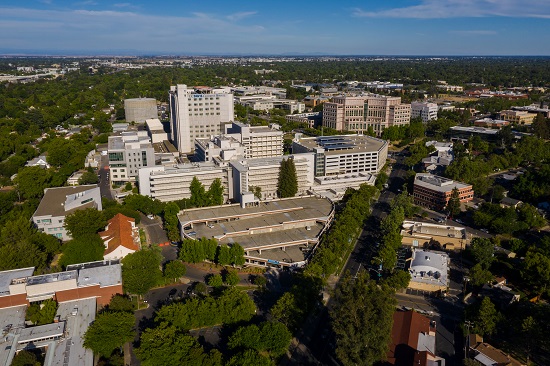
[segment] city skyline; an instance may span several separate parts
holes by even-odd
[[[4,54],[159,55],[245,55],[457,55],[513,55],[521,56],[550,54],[541,44],[550,37],[550,2],[539,0],[462,0],[402,0],[381,4],[370,1],[350,1],[343,5],[322,0],[314,4],[282,0],[276,3],[211,1],[207,3],[182,3],[168,0],[161,7],[150,2],[126,2],[114,3],[98,0],[77,1],[59,0],[30,1],[22,5],[19,1],[5,0],[0,7],[0,27],[2,38],[0,53]]]

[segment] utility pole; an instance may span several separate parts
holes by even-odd
[[[469,344],[468,346],[469,336],[469,328],[473,326],[473,322],[465,320],[465,324],[467,331],[465,343],[465,359],[469,358],[468,357],[468,352]]]

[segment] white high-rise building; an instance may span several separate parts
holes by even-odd
[[[421,117],[422,121],[426,123],[431,120],[437,120],[438,107],[436,103],[420,102],[411,102],[411,118]]]
[[[233,121],[234,117],[233,95],[229,88],[217,88],[201,87],[189,88],[183,84],[171,87],[169,94],[170,103],[171,125],[171,138],[173,143],[180,153],[189,153],[193,151],[195,138],[208,138],[214,135],[220,134],[223,130],[222,125]]]

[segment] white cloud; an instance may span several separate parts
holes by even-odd
[[[79,6],[94,5],[94,6],[99,4],[95,1],[91,0],[87,0],[85,1],[74,3],[75,6]]]
[[[357,17],[382,18],[406,18],[429,19],[473,17],[491,17],[489,16],[524,18],[546,18],[550,19],[550,1],[546,0],[419,0],[419,4],[411,6],[405,7],[374,11],[365,11],[359,8],[352,9],[352,14]]]
[[[240,12],[228,15],[226,18],[231,21],[238,21],[247,17],[253,16],[254,15],[258,13],[254,11],[250,11],[248,12]]]
[[[230,45],[243,44],[249,46],[262,44],[265,27],[258,25],[241,25],[233,21],[252,15],[252,12],[233,14],[229,16],[199,13],[184,16],[143,14],[135,11],[107,10],[48,10],[0,7],[0,30],[3,48],[63,49],[67,50],[96,49],[127,49],[181,53],[186,51],[193,52],[203,52],[211,48],[210,52],[228,52],[234,49]]]
[[[462,35],[495,35],[499,34],[495,31],[493,30],[453,30],[448,32],[450,33]]]

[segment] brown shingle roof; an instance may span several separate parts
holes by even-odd
[[[134,235],[133,224],[135,220],[119,213],[109,220],[106,230],[99,233],[99,234],[104,241],[108,243],[107,247],[104,253],[104,255],[108,254],[112,252],[121,245],[127,248],[135,251],[139,250],[139,236]]]

